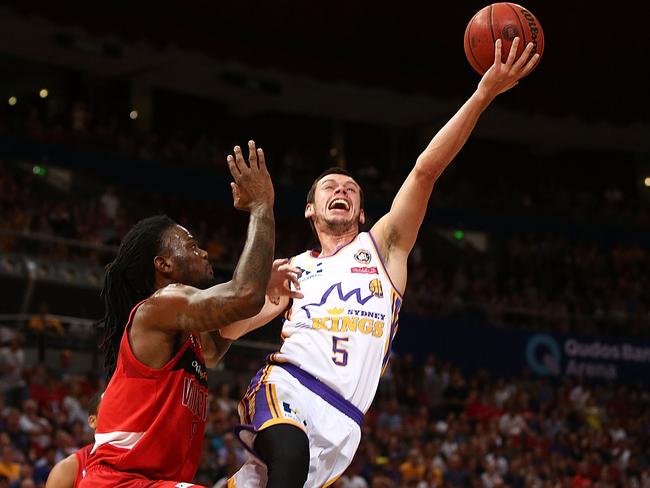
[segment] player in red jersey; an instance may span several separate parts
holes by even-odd
[[[77,488],[86,473],[86,466],[88,457],[92,449],[94,444],[90,443],[56,464],[52,469],[46,481],[45,488]],[[94,434],[97,424],[97,413],[102,394],[98,393],[89,399],[88,408],[88,423]]]
[[[273,261],[275,235],[273,210],[274,192],[262,151],[250,140],[248,165],[239,146],[228,157],[228,165],[234,181],[231,185],[235,207],[250,213],[247,239],[231,281],[212,286],[213,272],[206,253],[187,230],[165,216],[150,217],[139,222],[124,237],[115,260],[108,265],[102,294],[105,303],[104,332],[105,367],[110,379],[102,400],[95,441],[81,488],[122,487],[187,487],[195,476],[203,444],[208,398],[206,364],[214,364],[230,345],[218,334],[218,329],[236,320],[255,315],[262,307]]]

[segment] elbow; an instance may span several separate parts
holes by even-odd
[[[429,183],[436,181],[444,169],[445,165],[437,161],[431,156],[425,153],[423,153],[417,160],[413,172],[414,178],[418,181]]]

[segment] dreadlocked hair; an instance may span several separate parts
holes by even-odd
[[[131,310],[138,303],[151,295],[154,291],[155,275],[153,261],[160,251],[162,238],[166,230],[177,224],[166,215],[156,215],[139,221],[130,230],[122,240],[116,258],[106,266],[104,284],[101,293],[105,308],[105,314],[103,320],[103,338],[100,346],[104,353],[104,369],[109,379],[113,375],[116,365],[120,342]]]

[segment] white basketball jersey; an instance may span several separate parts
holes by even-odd
[[[388,362],[392,342],[398,326],[398,314],[403,298],[394,287],[386,271],[373,239],[369,233],[360,233],[352,242],[339,249],[334,255],[320,258],[308,251],[293,258],[292,265],[304,270],[298,281],[305,298],[295,300],[286,315],[282,331],[283,343],[279,352],[270,356],[272,361],[292,363],[326,384],[365,413],[372,403],[380,377]]]

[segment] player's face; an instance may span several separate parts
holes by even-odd
[[[360,187],[350,176],[338,174],[332,174],[324,177],[317,183],[314,194],[314,203],[308,205],[305,213],[305,217],[314,219],[317,228],[325,227],[335,232],[345,232],[363,223],[365,219],[360,200]]]
[[[213,270],[208,258],[208,253],[199,247],[195,238],[183,226],[177,225],[167,231],[163,244],[166,249],[170,263],[169,274],[169,278],[174,282],[201,288],[208,286],[212,283],[213,277]]]

